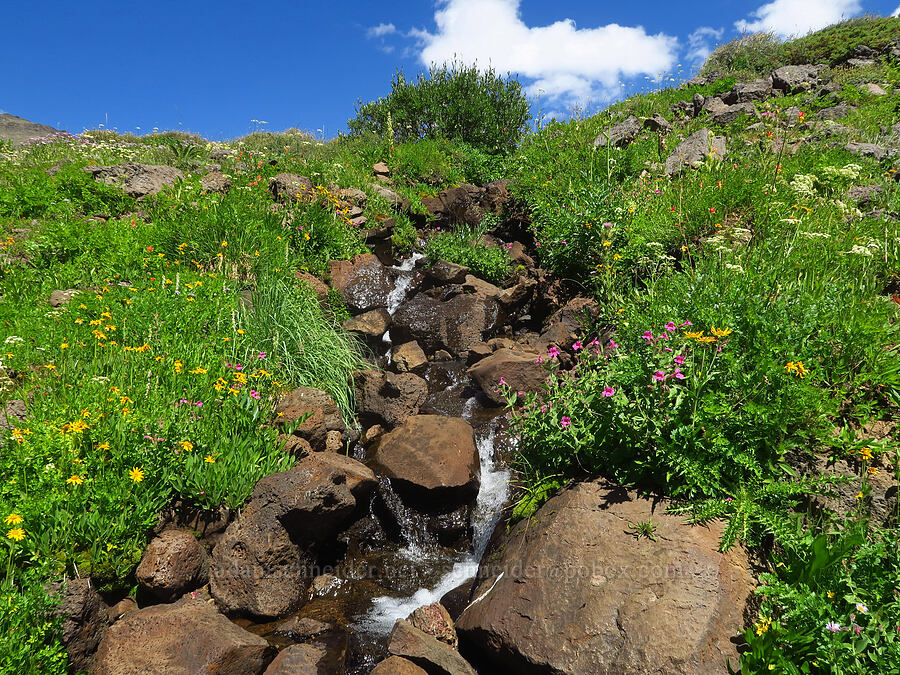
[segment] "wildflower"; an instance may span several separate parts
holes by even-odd
[[[565,428],[570,426],[571,422],[571,420],[569,416],[563,416],[561,419],[560,423],[561,427]]]
[[[841,626],[838,622],[830,621],[826,623],[825,628],[832,633],[837,632],[841,630]]]
[[[613,341],[615,340],[610,339],[609,344],[609,349],[616,349],[620,346],[618,344]]]
[[[652,377],[656,381],[662,381],[666,379],[665,373],[660,370],[658,370],[654,372]]]
[[[835,596],[835,595],[834,591],[827,591],[827,593],[826,594],[829,599],[833,599]]]
[[[719,329],[713,326],[710,330],[712,334],[718,337],[726,337],[733,332],[730,328]]]
[[[759,620],[754,624],[755,631],[758,636],[761,636],[768,631],[771,625],[772,621],[771,617],[760,616]]]
[[[24,519],[20,515],[13,513],[9,515],[4,519],[5,524],[11,526],[17,525],[22,523]]]
[[[684,331],[684,337],[690,339],[698,339],[705,335],[703,331],[696,332],[692,331]]]
[[[63,343],[60,345],[60,349],[64,350],[69,348],[69,344],[67,343]]]
[[[16,541],[22,541],[25,537],[25,531],[21,528],[16,528],[8,530],[6,537],[10,539]]]
[[[857,499],[862,499],[864,496],[865,495],[861,492],[860,492],[855,495],[856,500]]]
[[[110,443],[106,442],[97,445],[97,450],[105,451],[110,449]]]
[[[665,330],[669,332],[676,330],[676,327],[674,323],[670,321],[665,324]]]
[[[181,374],[183,370],[183,365],[182,361],[178,360],[177,359],[174,363],[173,368],[173,372],[176,374]]]
[[[260,352],[258,355],[258,359],[264,359],[266,358],[266,354],[264,352]]]
[[[680,369],[681,368],[675,368],[674,373],[673,371],[672,377],[674,377],[677,379],[685,379],[686,376],[684,375]]]
[[[215,457],[213,455],[209,455],[204,458],[205,463],[215,463],[216,461]]]
[[[702,343],[711,343],[716,342],[716,338],[712,336],[701,336],[696,338],[697,342]]]
[[[77,474],[70,476],[66,481],[67,484],[78,485],[82,484],[84,482],[84,478]]]
[[[862,449],[859,453],[861,457],[865,460],[872,460],[873,456],[872,452],[870,448],[867,447]]]
[[[194,446],[192,442],[184,440],[186,441],[181,441],[179,444],[182,449],[187,452],[193,451]]]
[[[544,360],[543,359],[541,355],[538,355],[536,359],[535,358],[535,363],[539,363],[537,364],[543,363]]]
[[[16,442],[22,444],[25,440],[25,436],[34,433],[29,429],[13,428],[12,433],[12,437]]]
[[[653,341],[654,337],[651,331],[648,330],[643,333],[641,337],[649,342]]]
[[[856,608],[860,613],[865,614],[869,612],[868,607],[864,604],[860,603],[856,603]]]
[[[245,333],[246,332],[242,329],[237,329],[236,332],[240,335],[244,335]]]
[[[573,345],[573,351],[577,351],[583,348],[583,345],[581,341],[579,340],[580,341],[576,341]]]
[[[134,467],[129,470],[129,476],[132,481],[136,483],[143,481],[145,475],[143,470],[138,467]]]
[[[615,393],[615,389],[612,387],[607,385],[603,388],[602,392],[602,396],[605,397],[612,397]]]
[[[557,347],[553,346],[548,349],[548,354],[551,358],[555,358],[559,356],[559,351]]]
[[[255,390],[251,390],[249,394],[253,399],[259,400],[260,398],[260,394]]]
[[[796,362],[788,362],[784,367],[788,373],[792,373],[799,378],[803,378],[807,373],[808,371],[801,360]]]
[[[684,364],[685,362],[685,358],[683,355],[679,354],[680,355],[675,356],[673,360],[675,364],[679,365],[679,366]]]

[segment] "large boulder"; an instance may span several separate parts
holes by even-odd
[[[410,300],[402,304],[394,314],[390,332],[392,342],[399,343],[415,340],[428,352],[443,349],[462,357],[476,344],[482,342],[501,326],[503,317],[498,299],[485,297],[475,293],[463,293],[443,302],[424,293],[418,293]]]
[[[704,128],[692,134],[681,143],[667,159],[665,165],[666,173],[671,176],[678,174],[686,167],[696,168],[702,162],[709,157],[716,159],[722,159],[726,153],[726,141],[724,136],[714,136],[708,129]]]
[[[816,66],[806,64],[802,65],[789,65],[780,67],[773,71],[772,76],[772,84],[773,88],[787,94],[808,90],[817,84],[819,70]]]
[[[769,77],[745,83],[737,83],[723,98],[724,102],[730,105],[755,101],[761,101],[765,100],[771,96],[773,91],[773,79]]]
[[[487,214],[499,215],[510,198],[506,181],[497,181],[481,186],[466,184],[442,190],[433,197],[423,197],[421,201],[431,219],[437,222],[474,225],[479,224]]]
[[[61,629],[61,640],[67,651],[69,666],[72,672],[90,670],[93,666],[95,652],[107,630],[107,613],[101,597],[94,588],[89,577],[66,581],[60,604],[56,610],[57,615],[62,618]],[[61,589],[58,585],[48,590],[53,595]]]
[[[742,631],[745,603],[753,588],[746,555],[739,547],[722,554],[717,549],[724,525],[715,522],[706,527],[687,525],[683,518],[665,514],[666,504],[647,499],[621,488],[600,482],[589,482],[567,489],[546,503],[531,520],[519,522],[482,562],[473,601],[455,622],[461,645],[510,673],[574,675],[675,675],[725,672],[727,662],[737,668],[740,659],[732,639]],[[652,521],[656,529],[654,538],[638,537],[628,526]]]
[[[900,155],[900,148],[894,148],[882,146],[877,144],[857,142],[854,141],[849,143],[845,146],[845,150],[854,154],[861,156],[870,157],[880,161],[887,158],[892,158]]]
[[[344,330],[357,334],[364,339],[373,342],[380,340],[381,336],[386,332],[391,322],[391,318],[389,312],[384,308],[377,308],[350,318],[341,323]]]
[[[173,604],[152,606],[126,615],[110,628],[100,645],[96,659],[95,675],[137,675],[147,673],[158,675],[195,675],[199,673],[225,675],[257,675],[263,672],[275,651],[264,639],[237,626],[216,610],[204,593],[196,598],[187,596]]]
[[[498,406],[507,404],[500,384],[508,385],[514,392],[538,392],[542,390],[548,373],[541,364],[537,363],[534,355],[515,352],[502,347],[487,357],[480,360],[467,371],[491,401]]]
[[[732,124],[736,121],[743,115],[753,119],[758,119],[760,115],[753,103],[743,102],[728,106],[721,110],[712,114],[710,121],[714,124],[722,126],[727,126]]]
[[[304,458],[292,470],[268,475],[258,482],[246,507],[240,517],[231,524],[213,551],[210,569],[210,589],[220,608],[228,614],[272,618],[285,615],[299,606],[310,580],[316,575],[315,562],[321,546],[331,540],[340,528],[352,520],[377,484],[375,476],[366,466],[348,457],[335,453],[317,453]]]
[[[569,348],[583,335],[586,327],[590,326],[599,313],[599,308],[596,302],[590,298],[576,297],[568,302],[561,308],[552,314],[546,323],[545,328],[541,335],[541,342],[546,344],[553,343],[560,347]]]
[[[367,370],[355,372],[353,378],[356,397],[357,414],[361,423],[365,426],[383,424],[392,427],[397,425],[418,412],[420,407],[425,401],[428,393],[426,380],[412,373],[395,373]]]
[[[315,197],[315,189],[311,180],[304,176],[291,173],[279,173],[271,178],[269,182],[269,189],[272,194],[274,200],[283,203],[291,203],[295,201],[312,201]]]
[[[642,125],[638,118],[633,115],[629,115],[626,119],[610,128],[596,137],[593,143],[594,148],[605,147],[608,145],[618,147],[624,147],[633,141],[641,131]]]
[[[329,669],[329,656],[325,647],[317,644],[299,644],[289,646],[281,651],[265,671],[265,675],[326,675],[326,673],[333,673],[337,675],[336,671]]]
[[[446,608],[439,602],[417,608],[407,617],[407,621],[416,628],[455,648],[459,645],[452,618]]]
[[[471,502],[476,497],[480,483],[480,461],[472,427],[464,419],[430,415],[417,415],[408,419],[404,424],[380,438],[373,459],[375,465],[390,479],[395,490],[417,504],[449,510]]]
[[[131,162],[109,166],[99,166],[93,165],[84,167],[85,171],[91,174],[95,180],[120,187],[129,195],[136,198],[140,198],[158,193],[162,188],[172,185],[178,180],[183,179],[183,172],[174,167],[163,165],[149,165]]]
[[[428,675],[428,672],[414,663],[406,659],[399,656],[391,656],[375,666],[369,675]]]
[[[208,581],[208,555],[191,531],[180,529],[170,529],[162,532],[149,543],[136,570],[137,583],[164,602],[173,601],[188,591],[203,585]]]
[[[228,192],[232,185],[231,179],[216,170],[201,177],[200,182],[201,190],[208,193],[215,193],[224,194]]]
[[[294,431],[294,435],[307,441],[315,451],[325,450],[327,434],[332,431],[342,432],[346,429],[341,412],[330,395],[323,391],[307,387],[298,387],[280,398],[275,407],[276,423],[283,425],[290,425],[308,416]]]
[[[394,278],[390,269],[384,266],[375,254],[360,254],[350,260],[330,261],[329,266],[332,286],[340,293],[343,300],[352,314],[362,313],[381,307],[386,307],[388,296],[394,287]]]
[[[392,655],[403,657],[420,666],[430,673],[440,673],[444,675],[476,675],[475,671],[461,655],[454,648],[432,636],[420,630],[407,621],[401,619],[396,622],[389,639],[388,650]]]
[[[413,372],[421,370],[427,365],[427,357],[416,341],[410,341],[393,347],[391,351],[391,360],[395,368],[401,372]]]

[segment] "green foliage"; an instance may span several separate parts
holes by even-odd
[[[432,263],[443,260],[469,267],[476,276],[497,283],[509,275],[509,255],[506,251],[496,246],[490,246],[483,242],[483,236],[490,228],[489,222],[484,222],[478,227],[461,226],[455,229],[436,233],[429,239],[425,249],[428,260]]]
[[[784,44],[772,33],[754,33],[744,35],[716,48],[703,65],[699,74],[709,77],[722,77],[730,75],[740,79],[750,79],[764,76],[784,63]]]
[[[428,138],[444,138],[460,140],[488,153],[508,152],[514,148],[525,130],[529,115],[529,105],[517,80],[498,76],[491,67],[483,71],[477,67],[455,62],[431,67],[428,73],[410,82],[400,71],[393,77],[391,94],[372,102],[358,105],[356,117],[347,123],[352,134],[371,132],[383,138],[402,143]]]
[[[48,595],[43,588],[44,580],[39,574],[29,573],[14,581],[10,574],[0,584],[0,672],[4,675],[20,675],[24,673],[45,673],[49,675],[65,675],[67,671],[66,651],[60,641],[61,634],[60,620],[53,615],[58,603],[57,598]],[[7,540],[3,540],[0,547],[14,546]]]

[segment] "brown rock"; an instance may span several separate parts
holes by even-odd
[[[374,254],[359,254],[351,260],[333,261],[329,263],[332,286],[338,291],[351,313],[355,314],[386,306],[388,296],[395,286],[391,271],[382,264]]]
[[[111,166],[87,166],[83,169],[91,174],[95,180],[120,187],[129,195],[136,198],[140,198],[157,193],[164,187],[172,185],[178,180],[183,179],[183,173],[178,169],[170,166],[160,165],[148,165],[131,162]]]
[[[666,120],[661,114],[657,113],[648,118],[644,122],[644,127],[652,131],[663,133],[667,133],[672,131],[673,127],[671,123]]]
[[[497,405],[506,405],[506,400],[501,390],[500,379],[515,392],[541,392],[548,373],[541,364],[537,362],[533,355],[514,352],[508,349],[502,348],[481,360],[469,369],[469,374],[478,384],[491,401]]]
[[[49,303],[51,307],[58,307],[66,304],[80,291],[77,289],[69,289],[65,290],[56,290],[52,292],[49,299]]]
[[[62,617],[61,640],[67,651],[69,666],[72,672],[91,669],[94,663],[94,654],[107,630],[108,615],[99,595],[93,587],[90,577],[66,581],[61,602],[55,613]],[[55,585],[48,590],[53,595],[59,590],[59,586]]]
[[[390,478],[396,490],[418,502],[438,502],[448,510],[467,503],[476,497],[480,482],[480,462],[472,428],[464,419],[434,415],[417,415],[410,418],[401,426],[381,438],[373,459],[384,474]]]
[[[467,276],[470,271],[467,267],[443,260],[439,260],[427,270],[428,275],[439,284],[460,284],[464,282]]]
[[[312,181],[308,178],[301,175],[290,173],[279,173],[270,179],[269,184],[269,189],[275,201],[283,203],[291,203],[297,201],[307,202],[315,200],[315,190]]]
[[[300,644],[290,646],[282,650],[265,671],[265,675],[323,675],[328,672],[334,672],[327,669],[329,659],[325,647],[313,644]]]
[[[711,116],[710,121],[714,124],[722,126],[727,126],[735,122],[742,116],[746,116],[752,119],[758,119],[760,115],[753,103],[739,103],[729,106],[715,113]]]
[[[642,126],[639,120],[633,114],[623,121],[615,125],[595,138],[593,144],[594,148],[605,147],[608,145],[616,147],[624,147],[633,141],[641,131]]]
[[[295,273],[295,278],[305,284],[308,285],[315,295],[317,300],[321,303],[328,301],[328,286],[323,282],[313,275],[308,273],[297,270]]]
[[[399,656],[391,656],[383,661],[382,661],[371,671],[370,675],[428,675],[428,671],[424,670],[412,662]]]
[[[152,606],[127,615],[110,628],[97,651],[95,675],[136,675],[150,673],[157,675],[195,675],[199,673],[226,675],[257,675],[263,672],[274,651],[262,638],[252,634],[227,620],[208,600],[187,597],[173,604]]]
[[[390,176],[391,172],[389,166],[384,162],[379,162],[373,165],[373,173],[377,176]]]
[[[569,348],[583,333],[584,328],[597,316],[599,309],[595,301],[589,298],[577,297],[567,303],[550,317],[545,330],[541,335],[541,339],[546,343],[554,343],[562,347]]]
[[[721,159],[726,155],[726,141],[724,136],[714,136],[708,129],[703,128],[691,135],[678,145],[673,153],[667,158],[665,166],[666,173],[671,176],[679,173],[686,167],[697,168],[706,158]]]
[[[407,200],[393,190],[383,185],[376,183],[371,186],[371,190],[387,201],[390,206],[400,211],[407,211],[410,205],[408,200]]]
[[[314,450],[319,451],[324,449],[327,432],[333,430],[344,431],[345,427],[341,413],[334,401],[326,392],[308,387],[298,387],[280,399],[275,408],[277,424],[291,424],[299,420],[305,415],[309,414],[308,418],[294,430],[294,434],[308,441]]]
[[[224,194],[228,192],[232,185],[232,181],[220,172],[214,171],[203,176],[200,180],[200,186],[202,190],[208,193],[215,193]]]
[[[386,308],[377,308],[350,318],[343,322],[342,326],[346,331],[356,333],[364,338],[373,339],[380,339],[383,334],[387,331],[391,321],[391,317]]]
[[[419,665],[429,672],[434,672],[449,675],[476,675],[475,671],[456,650],[432,636],[425,633],[401,618],[395,625],[389,638],[388,649],[391,654],[404,657]]]
[[[427,383],[420,377],[411,373],[396,373],[367,370],[355,372],[353,377],[356,396],[357,417],[363,425],[384,424],[390,427],[396,426],[411,416],[416,414],[427,397]]]
[[[411,341],[392,347],[391,358],[397,370],[401,372],[410,372],[420,370],[427,364],[427,357],[417,342]]]
[[[132,612],[139,610],[136,602],[131,596],[124,598],[107,609],[107,614],[110,622],[114,622],[123,616]]]
[[[136,582],[162,601],[167,602],[175,600],[185,592],[200,587],[208,581],[208,556],[193,534],[187,530],[171,529],[164,531],[152,540],[145,550],[140,563],[136,570]]]
[[[482,563],[474,599],[455,624],[461,642],[507,672],[585,675],[702,674],[724,671],[728,662],[736,666],[740,659],[732,639],[742,633],[744,605],[753,588],[746,555],[739,547],[726,554],[717,551],[723,524],[715,522],[706,527],[685,525],[684,518],[665,514],[665,506],[615,486],[599,482],[581,483],[549,500],[531,520],[520,522]],[[637,538],[627,526],[651,520],[656,527],[655,539]]]
[[[472,345],[482,342],[502,325],[503,318],[498,300],[471,293],[457,295],[444,303],[423,293],[419,293],[399,307],[394,315],[391,329],[391,338],[396,343],[416,340],[428,353],[443,349],[459,355],[468,351]]]
[[[459,645],[453,622],[446,608],[441,603],[432,603],[432,604],[420,607],[413,611],[406,619],[411,625],[427,634],[455,648]]]

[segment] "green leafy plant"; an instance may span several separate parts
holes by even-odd
[[[485,244],[482,238],[489,228],[489,223],[484,223],[477,227],[461,226],[453,230],[438,232],[429,239],[425,250],[429,261],[433,263],[439,260],[444,260],[469,267],[475,275],[491,282],[499,282],[509,275],[509,254],[501,248]]]

